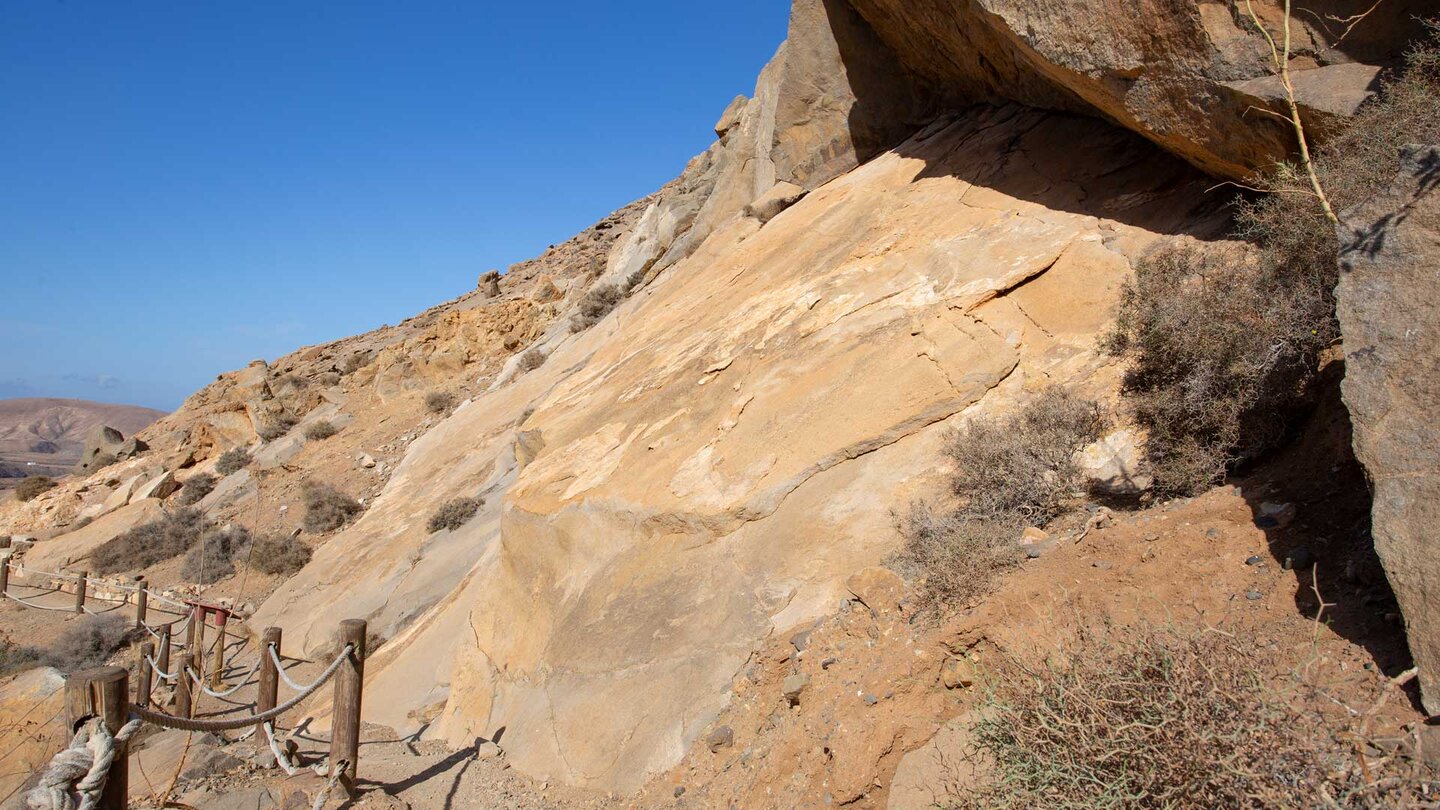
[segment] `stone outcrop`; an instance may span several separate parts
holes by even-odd
[[[0,797],[14,797],[49,761],[52,755],[68,742],[69,735],[63,718],[65,677],[60,671],[48,667],[37,667],[0,680],[0,750],[4,751],[4,767],[0,769]],[[0,803],[11,806],[6,799],[0,799]]]
[[[1337,306],[1346,344],[1346,374],[1342,391],[1353,422],[1355,452],[1371,479],[1373,492],[1372,531],[1376,548],[1403,611],[1412,654],[1419,669],[1425,707],[1430,714],[1440,713],[1440,548],[1435,530],[1440,524],[1440,431],[1434,418],[1440,411],[1440,242],[1440,146],[1407,148],[1398,177],[1386,192],[1344,213],[1340,234],[1343,246]]]

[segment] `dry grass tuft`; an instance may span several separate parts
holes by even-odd
[[[302,525],[306,531],[317,534],[333,531],[342,527],[363,511],[362,505],[351,497],[327,485],[314,483],[306,484],[304,492],[304,501],[306,512]]]
[[[215,466],[216,471],[222,475],[229,475],[246,467],[251,463],[252,457],[245,448],[236,447],[226,451],[218,459]]]
[[[96,573],[103,574],[140,570],[184,554],[214,526],[197,509],[183,508],[168,513],[158,520],[138,526],[114,538],[97,549],[90,557]]]
[[[572,316],[571,331],[575,333],[583,332],[605,317],[624,299],[627,291],[613,284],[605,283],[595,285],[588,290],[577,306],[577,312]]]
[[[39,495],[53,488],[57,485],[55,481],[47,476],[38,475],[25,477],[15,488],[15,498],[22,502],[29,502]]]
[[[518,367],[522,373],[531,371],[543,365],[549,356],[542,350],[537,348],[531,348],[521,355],[518,362]]]
[[[217,483],[216,477],[207,473],[201,473],[192,476],[184,481],[182,487],[175,500],[176,504],[180,506],[190,506],[196,504],[214,490]]]
[[[307,441],[320,441],[332,437],[338,433],[339,429],[331,422],[327,420],[320,420],[313,423],[306,428],[304,435]]]
[[[434,391],[426,395],[425,402],[426,409],[430,412],[437,414],[443,414],[447,413],[454,407],[455,401],[454,395],[447,392],[439,391]]]
[[[293,536],[282,534],[266,534],[253,539],[253,548],[248,556],[250,566],[261,573],[288,576],[295,574],[307,564],[312,557],[312,550]]]
[[[443,504],[429,519],[426,527],[431,534],[444,530],[456,530],[472,519],[484,502],[482,498],[466,498],[462,497],[450,500]]]

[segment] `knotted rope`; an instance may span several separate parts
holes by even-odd
[[[26,794],[26,805],[32,810],[91,810],[98,804],[115,758],[126,742],[138,731],[142,724],[139,718],[131,720],[112,736],[102,718],[92,718],[81,727],[67,748],[58,753],[50,762],[38,785]]]

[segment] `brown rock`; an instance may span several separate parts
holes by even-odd
[[[708,748],[713,752],[717,752],[722,749],[732,747],[734,737],[732,728],[728,726],[720,726],[713,730],[706,736],[705,741]]]
[[[947,689],[967,688],[976,681],[976,673],[973,665],[967,658],[959,657],[951,657],[946,659],[941,668],[941,681]]]
[[[893,571],[879,567],[870,567],[851,575],[846,581],[846,587],[857,599],[876,612],[886,612],[898,609],[904,596],[905,588],[903,579]]]
[[[1434,179],[1440,165],[1440,146],[1410,148],[1402,157],[1400,174],[1387,191],[1343,214],[1341,276],[1337,291],[1337,308],[1347,351],[1343,396],[1353,421],[1355,454],[1368,471],[1373,490],[1372,529],[1376,549],[1403,613],[1411,650],[1418,668],[1425,707],[1430,714],[1440,713],[1440,557],[1436,541],[1440,517],[1440,430],[1434,418],[1440,411],[1440,282],[1435,275],[1440,263],[1440,198]]]

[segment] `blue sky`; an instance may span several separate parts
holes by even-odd
[[[221,371],[400,320],[473,287],[476,274],[530,257],[667,181],[714,139],[712,125],[732,97],[752,91],[758,72],[784,37],[789,2],[775,0],[488,3],[351,0],[0,0],[0,348],[0,396],[73,396],[171,409]]]

